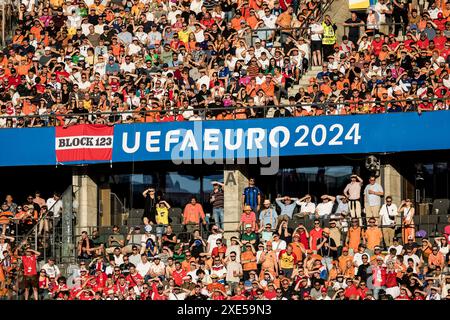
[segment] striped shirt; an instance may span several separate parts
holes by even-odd
[[[262,194],[261,193],[260,189],[258,187],[254,186],[250,187],[250,186],[245,188],[243,193],[244,197],[244,202],[245,204],[250,206],[254,211],[258,205],[258,195]]]
[[[210,195],[211,203],[214,209],[215,208],[223,208],[224,206],[224,194],[223,190],[219,190],[218,192],[214,192],[214,190]],[[212,200],[212,198],[214,195],[214,200]]]

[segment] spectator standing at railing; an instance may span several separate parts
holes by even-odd
[[[396,218],[398,214],[398,210],[397,205],[393,203],[391,195],[385,198],[385,203],[381,206],[379,215],[382,229],[384,243],[386,248],[389,248],[393,244],[393,240],[395,233],[396,222]]]
[[[8,210],[13,213],[16,213],[17,205],[13,200],[13,197],[11,195],[7,195],[5,198],[5,202],[8,207]]]
[[[290,29],[293,19],[293,10],[292,6],[289,5],[285,10],[285,11],[278,16],[276,23],[281,30],[280,41],[280,43],[284,43],[286,40],[290,32],[289,27]],[[282,30],[287,30],[285,31]]]
[[[394,30],[395,35],[398,36],[400,30],[402,30],[403,34],[401,35],[405,35],[406,31],[406,27],[409,23],[408,18],[408,12],[411,8],[411,4],[410,0],[394,0],[392,1],[393,9],[393,15],[395,23]],[[434,1],[433,0],[432,7],[434,3]]]
[[[390,1],[384,0],[378,0],[374,7],[374,11],[378,13],[380,29],[378,30],[385,35],[389,34],[390,15],[392,14],[392,11],[390,7]]]
[[[364,27],[364,22],[360,19],[357,17],[356,12],[352,12],[351,14],[351,18],[347,19],[344,23],[343,26],[348,27],[348,34],[347,34],[349,41],[353,42],[354,46],[357,47],[359,38],[360,38],[360,30],[363,25]]]
[[[59,224],[61,215],[63,210],[63,205],[60,193],[56,192],[54,192],[52,197],[47,200],[46,204],[53,220],[53,227],[57,227]]]
[[[183,213],[183,224],[186,228],[186,233],[187,231],[190,235],[194,230],[199,228],[200,220],[204,226],[206,223],[205,216],[202,205],[198,203],[196,197],[191,197],[190,201],[185,207]]]
[[[351,254],[353,254],[357,252],[358,251],[358,247],[361,242],[362,237],[362,233],[363,231],[359,224],[359,220],[356,218],[352,218],[351,221],[351,225],[349,228],[346,241],[346,245],[350,250]]]
[[[143,195],[145,199],[145,204],[143,218],[142,218],[145,225],[150,224],[156,224],[156,217],[155,219],[156,211],[156,204],[157,202],[156,191],[154,187],[150,187],[144,191]]]
[[[249,178],[249,186],[244,189],[242,197],[242,204],[243,206],[248,205],[251,207],[252,211],[257,212],[259,212],[260,208],[261,198],[261,192],[259,188],[255,185],[255,178],[250,177],[252,178]]]
[[[32,249],[28,243],[26,246],[24,241],[17,247],[14,253],[14,256],[21,259],[22,263],[23,271],[23,286],[25,290],[24,295],[24,299],[28,301],[31,286],[34,300],[38,300],[38,282],[37,263],[37,259],[42,253]],[[19,250],[24,250],[24,255],[19,256]],[[24,249],[20,247],[24,245]]]
[[[379,213],[381,204],[381,198],[384,194],[383,188],[380,184],[376,183],[376,179],[373,175],[369,179],[369,184],[365,187],[364,191],[365,201],[365,208],[366,220],[372,217],[376,219],[376,223],[379,225],[380,221],[379,217]]]
[[[375,247],[380,246],[383,238],[383,235],[380,228],[376,225],[376,219],[374,218],[369,218],[368,223],[368,227],[363,232],[363,243],[365,244],[367,249],[372,256]]]
[[[5,203],[3,203],[0,211],[0,224],[2,228],[2,236],[4,236],[6,235],[6,231],[11,222],[11,219],[14,218],[14,215],[12,211],[11,212],[8,205],[5,201]]]
[[[329,15],[325,15],[324,20],[322,23],[323,31],[322,43],[323,53],[323,57],[327,57],[330,55],[332,55],[334,46],[335,45],[337,40],[336,35],[337,26],[333,23],[330,16]]]
[[[42,207],[47,204],[46,203],[45,199],[42,198],[41,195],[40,191],[36,191],[35,194],[34,198],[31,200],[36,204],[40,206],[38,207]]]
[[[398,210],[398,213],[402,214],[402,236],[403,244],[406,244],[410,238],[414,241],[415,237],[415,233],[414,218],[415,210],[413,202],[409,199],[405,199],[407,200],[402,200],[401,204]]]
[[[309,20],[309,31],[311,43],[312,61],[312,66],[318,66],[322,64],[322,39],[324,31],[322,24],[320,24],[318,20],[317,21],[314,17],[310,17]]]
[[[224,230],[224,184],[216,181],[212,182],[214,188],[211,194],[210,195],[210,203],[212,204],[213,210],[213,215],[215,223],[220,229]]]
[[[28,195],[27,197],[27,201],[26,204],[29,208],[31,207],[37,212],[39,212],[41,206],[34,201],[34,197],[32,195]]]
[[[361,224],[362,221],[361,218],[361,202],[360,204],[361,189],[363,181],[358,175],[352,174],[350,178],[351,182],[346,186],[343,192],[346,197],[347,197],[349,202],[348,206],[349,208],[350,218],[358,218]]]
[[[168,202],[164,200],[161,200],[157,203],[156,208],[156,214],[155,218],[156,222],[156,230],[157,240],[160,245],[161,245],[161,240],[162,236],[165,232],[166,229],[169,224],[169,210],[171,207]]]

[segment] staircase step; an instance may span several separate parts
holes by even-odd
[[[322,70],[322,66],[312,66],[308,72],[313,71],[320,71]]]

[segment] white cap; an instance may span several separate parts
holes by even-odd
[[[47,46],[47,48],[46,46],[44,50],[46,51],[50,51],[51,49],[51,48]]]

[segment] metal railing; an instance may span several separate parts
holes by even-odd
[[[402,223],[403,217],[403,213],[397,217],[395,225],[377,225],[381,229],[395,227],[395,232],[398,237],[402,238],[402,232],[404,227],[414,227],[416,231],[425,229],[432,230],[427,233],[427,238],[431,239],[436,237],[436,233],[442,233],[444,230],[438,230],[437,224],[430,222],[429,215],[423,216],[418,216],[414,225],[406,225]],[[288,226],[293,231],[301,224],[306,227],[308,231],[314,229],[314,221],[315,217],[311,218],[308,216],[300,218],[294,214],[293,218],[289,219]],[[103,239],[107,239],[114,234],[112,231],[112,226],[81,226],[76,229],[84,231],[91,235],[94,230],[97,230]],[[343,242],[339,245],[344,245],[348,230],[351,226],[351,220],[356,217],[348,217],[337,221],[341,232],[341,238]],[[235,234],[238,232],[241,236],[245,230],[242,226],[238,231],[236,227],[240,221],[224,221],[224,234]],[[181,243],[189,243],[192,235],[181,229],[184,225],[176,223],[171,223],[173,230],[182,230],[178,232],[173,231],[177,236],[182,239]],[[203,239],[206,240],[214,223],[210,221],[205,228],[200,223],[198,229]],[[335,218],[328,216],[324,218],[318,218],[321,222],[321,227],[329,227],[331,220],[336,220]],[[119,233],[125,237],[124,246],[128,245],[126,238],[129,234],[129,230],[130,226],[122,226]],[[363,229],[367,227],[367,217],[361,217],[359,226]],[[75,244],[82,238],[80,233],[74,236]],[[143,235],[144,225],[140,225],[141,232],[137,235]],[[156,226],[154,224],[151,234],[155,235]],[[270,231],[278,231],[278,228],[274,228]],[[105,248],[107,247],[107,242],[104,242]],[[76,255],[76,251],[73,253]]]
[[[164,109],[117,111],[103,112],[99,111],[87,113],[72,113],[60,114],[56,113],[40,115],[0,116],[0,118],[11,119],[11,125],[3,128],[17,128],[19,119],[24,119],[24,127],[68,126],[76,124],[81,119],[91,121],[95,121],[100,119],[105,120],[109,124],[144,122],[158,122],[157,116],[165,115],[166,114],[176,116],[185,113],[193,114],[196,113],[201,118],[197,120],[214,121],[209,116],[214,113],[218,114],[223,113],[232,114],[232,120],[252,118],[273,118],[275,110],[290,109],[294,113],[296,109],[300,108],[309,107],[313,109],[322,109],[321,115],[329,115],[330,107],[334,107],[334,110],[354,108],[343,114],[338,114],[348,116],[362,114],[375,114],[372,112],[361,112],[356,108],[364,106],[384,108],[375,113],[390,113],[388,108],[390,104],[401,104],[411,103],[413,110],[402,110],[402,112],[413,112],[420,111],[415,108],[425,101],[424,99],[415,98],[413,99],[403,99],[379,101],[367,100],[335,102],[330,101],[321,103],[295,103],[287,105],[283,104],[277,105],[251,106],[232,106],[217,108],[211,108],[205,107],[193,109],[186,109],[178,108]],[[443,102],[446,109],[430,110],[434,112],[441,111],[448,111],[448,103],[450,103],[450,97],[444,97],[442,98],[428,98],[427,101],[432,102]],[[281,113],[278,117],[287,117],[287,116]],[[172,121],[180,121],[175,117]],[[298,117],[294,114],[289,117]],[[406,105],[401,105],[402,109]],[[246,117],[241,117],[244,113]],[[41,119],[44,123],[40,123]],[[34,125],[36,121],[38,124]]]
[[[128,220],[125,217],[127,210],[125,205],[116,194],[111,192],[110,202],[111,208],[112,225],[122,225],[124,221]]]
[[[420,34],[420,31],[417,29],[410,29],[410,27],[405,25],[404,23],[400,23],[396,22],[388,23],[384,22],[386,23],[375,23],[377,24],[364,23],[359,26],[360,30],[365,31],[373,32],[375,31],[380,32],[385,29],[387,29],[386,31],[390,32],[394,32],[396,26],[400,26],[401,27],[399,31],[408,30],[406,31],[411,32],[414,34]],[[347,34],[348,29],[355,26],[348,25],[344,22],[345,23],[340,23],[336,24],[336,26],[345,28],[344,29],[344,33]],[[395,34],[396,38],[399,34]]]
[[[46,261],[48,257],[60,257],[63,243],[60,238],[62,236],[63,230],[62,226],[58,225],[58,222],[61,217],[57,219],[51,216],[49,216],[53,209],[63,198],[67,192],[71,191],[71,186],[63,193],[62,197],[49,208],[46,213],[39,217],[36,222],[33,222],[33,226],[23,234],[18,234],[18,229],[19,225],[18,221],[15,222],[14,247],[11,251],[13,252],[17,249],[19,249],[26,243],[30,244],[36,251],[41,251],[42,254],[40,259]],[[39,235],[40,224],[46,222],[52,224],[48,231],[48,238],[46,237],[45,230],[45,225],[43,235]]]

